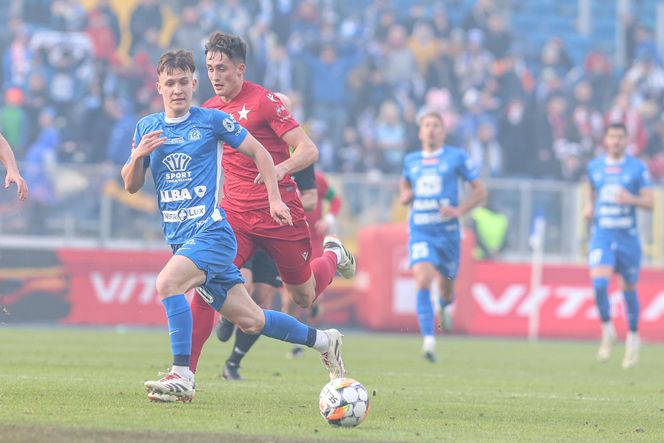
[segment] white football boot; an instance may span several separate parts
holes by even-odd
[[[622,366],[625,370],[636,366],[639,360],[640,343],[640,339],[638,333],[630,331],[627,335],[626,340],[626,346],[625,351],[624,358],[622,362]]]
[[[604,362],[608,361],[611,355],[613,345],[616,339],[616,335],[615,330],[611,322],[602,323],[602,337],[599,348],[597,354],[597,358],[599,362]]]
[[[327,351],[320,354],[321,361],[329,373],[330,380],[344,377],[346,372],[341,354],[342,342],[342,335],[337,329],[330,329],[323,331],[328,336],[328,347]]]
[[[194,380],[185,378],[173,372],[168,374],[164,377],[157,381],[146,381],[144,384],[148,392],[148,400],[158,402],[168,402],[181,401],[187,403],[192,401],[195,395],[195,387]]]
[[[356,264],[354,256],[348,251],[340,240],[335,236],[329,235],[324,238],[324,250],[330,250],[337,248],[342,252],[336,268],[338,273],[343,277],[347,279],[354,277],[356,270]]]

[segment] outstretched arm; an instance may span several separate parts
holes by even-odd
[[[3,164],[7,171],[5,179],[5,188],[9,188],[12,183],[16,183],[18,190],[18,198],[22,201],[26,201],[28,194],[28,190],[27,185],[20,173],[16,162],[14,154],[9,144],[2,134],[0,134],[0,162]]]
[[[282,201],[278,186],[277,176],[273,160],[269,153],[262,144],[261,144],[248,132],[246,137],[238,147],[238,151],[253,159],[259,172],[259,174],[267,189],[271,215],[276,222],[280,224],[293,224],[289,209],[286,204]]]
[[[132,150],[131,158],[122,168],[121,173],[125,186],[125,190],[132,194],[138,192],[144,184],[145,180],[145,172],[144,159],[149,156],[152,152],[164,143],[167,137],[161,137],[163,130],[158,130],[149,133],[142,137],[138,146]]]

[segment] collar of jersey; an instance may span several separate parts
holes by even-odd
[[[191,114],[189,110],[186,114],[180,117],[170,118],[164,116],[164,121],[168,124],[175,124],[180,123],[188,119]]]
[[[616,165],[620,164],[624,162],[626,158],[626,156],[624,156],[620,159],[619,160],[615,160],[611,159],[607,156],[605,162],[608,165]]]
[[[443,147],[441,147],[436,150],[432,152],[427,152],[423,151],[423,157],[433,157],[438,155],[443,152]]]

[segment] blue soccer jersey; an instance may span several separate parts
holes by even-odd
[[[458,269],[460,232],[458,219],[445,219],[440,212],[442,206],[458,206],[459,196],[459,180],[472,181],[479,177],[478,172],[473,168],[466,152],[458,148],[447,146],[432,153],[415,152],[406,156],[402,177],[412,185],[413,199],[409,217],[409,231],[410,235],[409,250],[411,265],[423,261],[431,262],[447,277],[454,278]]]
[[[167,138],[163,145],[154,150],[144,161],[144,167],[151,170],[158,196],[158,203],[162,218],[162,226],[165,238],[169,244],[177,245],[186,243],[209,218],[221,218],[218,206],[219,180],[221,175],[221,167],[222,141],[234,148],[238,147],[247,135],[247,131],[229,115],[222,111],[192,107],[185,116],[178,118],[166,118],[164,113],[157,113],[144,117],[138,122],[134,137],[134,146],[138,146],[144,135],[156,130],[163,130],[162,136]]]
[[[617,230],[628,230],[636,228],[636,208],[631,205],[621,205],[616,202],[616,197],[622,188],[635,195],[639,195],[641,189],[651,186],[648,169],[642,161],[628,154],[621,162],[612,162],[605,156],[593,160],[588,166],[588,177],[595,194],[593,228],[610,231]]]
[[[621,162],[613,162],[605,157],[600,157],[592,161],[588,167],[588,177],[595,194],[593,223],[589,248],[589,263],[591,267],[602,265],[610,266],[628,282],[633,284],[637,280],[640,268],[641,253],[640,242],[637,231],[636,210],[634,206],[618,204],[616,198],[620,190],[624,189],[637,196],[642,189],[651,186],[648,169],[644,163],[636,158],[628,155]]]

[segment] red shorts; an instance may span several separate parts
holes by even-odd
[[[268,208],[240,212],[236,212],[228,208],[224,208],[228,220],[235,234],[237,241],[237,255],[233,264],[240,268],[254,253],[257,247],[263,248],[274,261],[284,283],[296,285],[307,282],[312,274],[310,263],[312,256],[312,250],[308,227],[301,204],[298,199],[287,203],[293,219],[293,226],[287,225],[280,225],[272,219]]]

